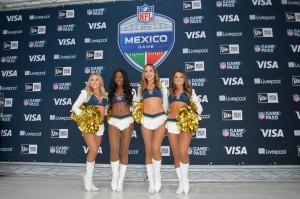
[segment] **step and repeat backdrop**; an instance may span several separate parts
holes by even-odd
[[[192,138],[189,150],[192,165],[300,165],[300,0],[238,0],[148,1],[135,1],[82,5],[40,9],[0,12],[1,56],[0,104],[1,110],[0,161],[84,163],[88,149],[76,124],[70,117],[70,110],[91,73],[100,73],[104,79],[106,88],[115,69],[122,68],[128,72],[132,86],[136,89],[141,77],[141,71],[144,63],[155,63],[161,80],[169,84],[172,73],[178,68],[186,71],[204,109],[199,129]],[[144,164],[144,145],[139,124],[135,124],[129,152],[129,164]],[[106,129],[102,144],[98,152],[97,163],[109,163],[109,143],[106,122]],[[173,164],[173,156],[166,136],[162,145],[163,164]]]

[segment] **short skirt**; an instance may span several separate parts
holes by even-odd
[[[177,122],[179,122],[175,119],[172,119],[168,118],[165,126],[167,130],[168,133],[175,134],[179,134],[180,132],[180,131],[177,126]]]
[[[108,120],[108,124],[112,125],[116,127],[120,130],[122,131],[130,126],[130,124],[134,122],[133,118],[131,114],[127,114],[129,115],[119,116],[111,115],[110,119]]]
[[[100,126],[99,130],[95,133],[97,137],[98,136],[103,136],[105,128],[103,122]]]
[[[146,128],[150,130],[154,130],[158,128],[161,125],[167,120],[167,116],[166,116],[165,112],[160,112],[162,113],[154,114],[146,114],[145,112],[141,120],[141,124]]]

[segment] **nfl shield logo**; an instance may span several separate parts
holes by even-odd
[[[222,1],[216,1],[216,6],[218,7],[222,7]]]
[[[5,63],[6,61],[6,57],[2,57],[1,60],[2,63]]]
[[[260,46],[259,45],[255,45],[254,48],[255,52],[260,52],[261,50]]]
[[[289,36],[293,36],[293,30],[292,29],[288,29],[287,32],[288,37]]]
[[[190,156],[193,152],[192,148],[190,147],[189,146],[188,153]]]
[[[62,26],[60,25],[58,26],[57,27],[57,31],[62,31]]]
[[[220,62],[220,68],[222,69],[226,69],[226,62]]]
[[[94,12],[90,9],[87,10],[87,15],[92,15],[93,13]]]
[[[259,112],[258,114],[258,118],[262,120],[265,119],[265,113],[263,112]]]
[[[55,153],[55,147],[54,146],[50,146],[50,153]]]
[[[183,23],[186,24],[190,23],[189,22],[189,17],[184,17],[183,19]]]
[[[29,100],[28,99],[24,99],[24,104],[23,102],[24,106],[27,106],[29,104]]]
[[[222,133],[224,137],[228,137],[229,135],[229,129],[224,129],[223,128]]]
[[[138,20],[142,22],[149,22],[153,20],[154,10],[154,6],[148,6],[145,4],[142,6],[138,6],[137,9]]]
[[[144,65],[149,64],[153,64],[156,68],[164,61],[171,51],[173,47],[175,40],[175,24],[174,20],[170,18],[163,15],[154,13],[154,6],[149,6],[145,5],[137,7],[137,14],[130,17],[122,21],[118,25],[118,45],[121,52],[125,59],[137,70],[142,71]]]
[[[90,71],[90,67],[85,67],[84,72],[87,74],[89,74],[91,70]]]
[[[31,49],[34,45],[34,42],[29,42],[29,46]]]
[[[300,97],[299,94],[295,94],[293,95],[293,99],[295,102],[299,102],[300,101]]]
[[[57,88],[59,87],[57,83],[53,83],[53,89],[55,90],[59,89]]]

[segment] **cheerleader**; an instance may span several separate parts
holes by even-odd
[[[179,185],[176,191],[176,194],[187,193],[189,192],[189,183],[188,174],[189,160],[188,149],[191,141],[192,133],[196,131],[198,127],[198,120],[201,120],[202,107],[194,90],[189,83],[188,78],[185,72],[180,70],[174,71],[169,89],[168,104],[169,102],[169,112],[167,121],[166,126],[168,133],[168,137],[174,159],[174,164],[179,183]],[[184,110],[191,110],[191,113],[194,113],[192,120],[196,122],[192,122],[180,130],[180,124],[189,122],[188,117],[181,115],[177,115],[184,109],[181,109],[188,106],[193,108]],[[196,126],[192,125],[196,123]],[[191,114],[185,114],[188,115],[193,115]]]
[[[130,109],[132,105],[135,93],[131,87],[129,79],[127,73],[122,69],[117,69],[113,74],[111,78],[108,93],[109,111],[112,114],[108,116],[108,127],[110,146],[110,155],[112,174],[112,178],[111,187],[113,191],[123,191],[123,183],[127,168],[128,162],[128,151],[133,131],[134,125],[134,121]]]
[[[165,113],[167,110],[167,89],[164,83],[160,84],[159,77],[155,66],[151,64],[147,64],[143,69],[142,74],[140,85],[138,91],[138,99],[142,100],[143,106],[143,115],[141,119],[141,129],[145,147],[146,158],[145,159],[147,174],[149,182],[148,193],[152,193],[159,192],[161,188],[161,175],[160,173],[162,157],[160,151],[162,142],[166,133],[165,122],[167,118]]]
[[[88,147],[88,153],[86,159],[86,173],[83,178],[84,180],[84,186],[86,191],[95,191],[100,190],[94,186],[93,181],[93,175],[96,157],[101,143],[104,130],[104,126],[102,122],[104,118],[105,114],[105,108],[107,104],[107,100],[104,87],[104,80],[99,74],[95,73],[96,74],[91,74],[86,85],[85,89],[81,91],[81,93],[78,98],[72,106],[72,111],[78,116],[82,116],[83,112],[80,108],[81,105],[84,104],[87,106],[94,105],[100,113],[101,122],[99,121],[101,124],[97,132],[82,132],[85,142]]]

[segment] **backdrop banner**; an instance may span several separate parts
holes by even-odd
[[[160,81],[164,81],[169,86],[173,72],[178,69],[185,71],[202,104],[204,110],[198,131],[193,135],[189,150],[191,165],[300,165],[300,0],[214,0],[172,1],[145,0],[58,7],[38,9],[0,12],[0,43],[4,45],[1,54],[0,108],[1,116],[0,161],[84,163],[88,150],[80,131],[70,116],[71,107],[84,87],[90,74],[99,73],[104,78],[106,90],[113,72],[119,68],[125,69],[129,75],[132,87],[136,89],[141,79],[141,72],[145,63],[153,63],[158,70]],[[145,153],[140,124],[135,124],[129,152],[129,164],[144,164]],[[98,152],[97,163],[110,163],[109,155],[110,149],[106,122],[102,145]],[[173,165],[172,153],[166,135],[162,145],[163,165]]]

